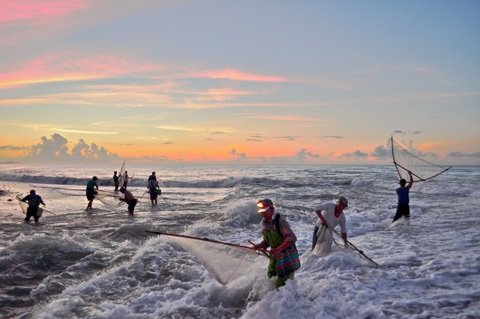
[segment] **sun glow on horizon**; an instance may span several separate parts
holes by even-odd
[[[480,26],[472,3],[432,5],[421,3],[406,7],[402,2],[373,8],[371,4],[307,3],[301,6],[243,2],[227,3],[215,0],[201,5],[189,2],[143,1],[119,4],[113,1],[65,0],[1,0],[0,29],[3,35],[0,49],[0,160],[21,159],[33,154],[55,154],[55,148],[84,148],[104,159],[133,158],[145,161],[214,161],[264,163],[372,163],[385,161],[388,155],[387,138],[394,133],[416,150],[455,163],[480,163],[480,121],[478,74],[473,66],[477,60],[477,32]],[[398,42],[405,48],[424,48],[406,53],[398,50]],[[429,19],[424,19],[425,6],[429,6]],[[66,154],[64,159],[80,158]]]

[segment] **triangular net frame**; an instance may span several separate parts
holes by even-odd
[[[118,174],[119,178],[119,186],[122,187],[123,187],[124,181],[125,163],[125,161],[124,161]]]
[[[413,177],[413,182],[425,181],[430,180],[452,168],[435,164],[424,159],[414,154],[403,147],[398,143],[394,141],[393,137],[391,137],[391,146],[393,162],[397,171],[399,178],[402,179],[409,180],[409,172],[411,172]]]

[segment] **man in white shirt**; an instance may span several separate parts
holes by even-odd
[[[341,235],[345,242],[347,239],[346,219],[343,210],[348,207],[348,201],[344,196],[340,196],[336,204],[330,202],[321,204],[315,208],[315,212],[319,218],[313,234],[312,243],[312,250],[314,254],[321,255],[326,255],[330,253],[333,240],[332,235],[332,231],[336,226],[340,225]]]

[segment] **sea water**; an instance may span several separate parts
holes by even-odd
[[[128,187],[140,201],[133,216],[128,215],[126,206],[118,204],[116,197],[111,197],[111,204],[94,201],[94,210],[86,212],[85,184],[94,174],[100,178],[100,190],[113,191],[111,176],[119,167],[38,166],[10,163],[0,165],[0,318],[343,318],[480,318],[480,247],[479,243],[480,167],[456,167],[430,181],[415,184],[411,190],[411,219],[391,226],[391,219],[395,213],[398,179],[393,166],[299,166],[267,167],[233,166],[127,166],[131,179]],[[296,235],[302,266],[285,286],[277,290],[266,274],[267,260],[261,261],[240,278],[225,285],[220,284],[201,262],[189,252],[161,236],[149,235],[146,230],[186,234],[246,245],[251,240],[259,242],[260,218],[256,211],[256,199],[270,198],[275,202],[276,211],[286,217]],[[380,266],[376,267],[352,251],[338,250],[323,258],[310,254],[311,237],[316,218],[313,209],[322,202],[334,202],[340,194],[349,198],[349,208],[345,210],[349,240]],[[51,213],[45,211],[38,224],[26,222],[14,195],[26,196],[33,187],[42,197]],[[157,206],[152,208],[146,191],[147,179],[151,171],[156,171],[162,191]]]

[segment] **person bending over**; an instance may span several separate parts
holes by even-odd
[[[333,229],[340,224],[341,235],[344,241],[347,241],[346,217],[343,211],[348,208],[348,200],[344,196],[340,196],[336,204],[329,202],[321,204],[314,209],[318,217],[318,221],[313,233],[312,240],[312,251],[318,255],[326,255],[331,252],[332,243],[333,243],[332,231],[327,228]]]
[[[128,211],[130,215],[133,215],[134,213],[134,209],[138,201],[137,200],[132,194],[131,192],[122,187],[120,190],[121,193],[124,194],[124,198],[120,198],[121,201],[125,201],[128,205]]]

